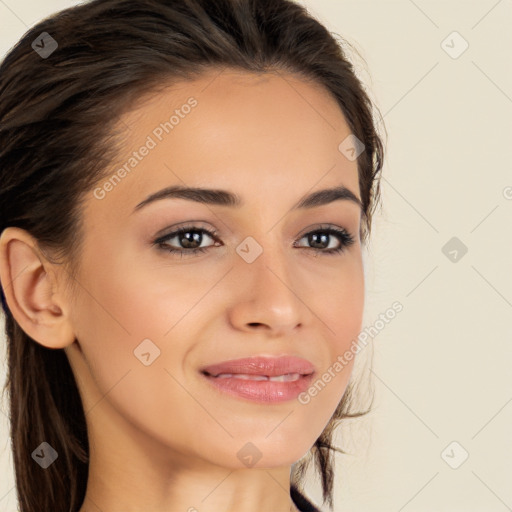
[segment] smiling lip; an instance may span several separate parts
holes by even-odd
[[[208,382],[220,391],[236,397],[267,404],[282,402],[294,399],[309,387],[315,373],[315,369],[311,362],[304,359],[292,356],[282,356],[280,357],[256,357],[227,361],[202,368],[201,373]],[[268,378],[275,377],[285,376],[283,380],[275,381]]]
[[[307,375],[312,374],[315,370],[313,364],[305,359],[293,356],[267,357],[253,357],[227,361],[201,368],[201,371],[215,377],[221,374],[240,374],[267,376],[269,377],[297,373],[303,375]]]

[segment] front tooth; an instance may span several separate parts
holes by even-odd
[[[268,378],[270,379],[268,380],[279,382],[286,382],[295,381],[299,379],[300,378],[300,374],[296,373],[291,373],[293,374],[287,374]]]
[[[238,374],[234,374],[224,373],[216,376],[216,378],[236,378],[244,380],[252,380],[259,381],[268,380],[276,382],[286,382],[295,381],[300,378],[300,374],[296,373],[287,374],[278,376],[270,377],[260,375]]]
[[[268,377],[260,375],[237,374],[220,374],[216,377],[219,378],[230,378],[232,377],[241,379],[246,380],[255,380],[259,381],[264,380],[268,380]]]
[[[268,380],[268,376],[258,375],[238,374],[234,374],[233,376],[240,379],[247,380],[253,380],[257,381]]]

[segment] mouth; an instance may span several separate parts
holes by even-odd
[[[259,402],[268,403],[287,401],[294,398],[309,387],[315,373],[315,367],[307,360],[293,356],[269,357],[261,356],[227,361],[202,368],[200,372],[217,390],[235,397]]]
[[[225,378],[230,377],[257,380],[273,380],[285,382],[296,380],[302,376],[312,375],[315,371],[315,366],[309,361],[300,357],[284,355],[279,357],[261,356],[256,356],[240,359],[226,361],[206,366],[201,369],[202,373],[218,378]]]
[[[307,374],[295,373],[290,373],[281,375],[273,376],[255,374],[225,373],[221,373],[217,375],[213,375],[203,370],[203,374],[210,377],[221,379],[232,378],[244,380],[262,381],[283,382],[293,382],[298,380],[304,376],[311,375],[312,373]]]

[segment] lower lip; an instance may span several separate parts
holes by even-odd
[[[302,376],[295,381],[287,382],[246,380],[232,377],[228,378],[218,378],[200,373],[213,387],[230,395],[262,403],[278,403],[296,399],[299,394],[307,390],[315,374]]]

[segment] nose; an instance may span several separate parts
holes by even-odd
[[[236,264],[237,267],[232,277],[235,281],[235,292],[232,296],[233,304],[229,311],[230,321],[235,328],[246,331],[263,330],[271,337],[276,337],[288,334],[308,323],[312,313],[307,304],[307,297],[302,286],[301,294],[301,279],[294,270],[293,264],[290,260],[290,254],[280,248],[273,250],[265,248],[258,258],[249,264],[241,258]]]

